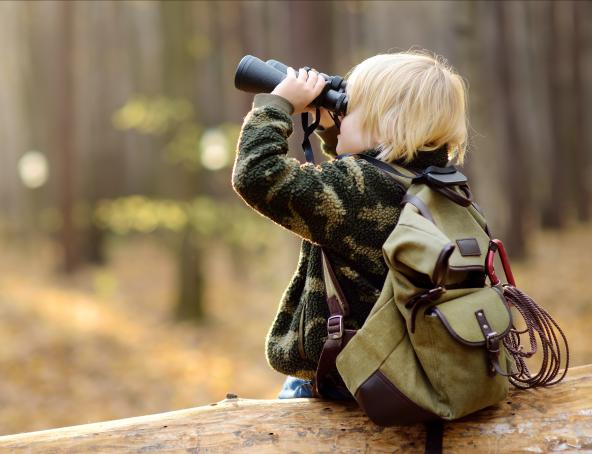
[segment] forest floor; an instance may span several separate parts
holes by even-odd
[[[70,277],[56,274],[57,254],[52,244],[31,242],[26,250],[5,244],[0,259],[0,435],[149,414],[202,405],[223,399],[229,392],[248,398],[275,398],[284,378],[269,368],[264,357],[264,337],[275,313],[278,300],[295,266],[298,248],[292,248],[265,272],[245,273],[237,270],[227,249],[215,246],[208,252],[207,321],[199,325],[172,321],[175,286],[175,261],[170,251],[151,238],[134,238],[110,247],[108,266],[86,268]],[[541,232],[530,239],[531,258],[513,267],[518,286],[549,311],[564,329],[570,341],[572,365],[592,363],[592,345],[587,336],[592,320],[592,296],[589,272],[592,268],[592,225],[573,226],[561,232]]]

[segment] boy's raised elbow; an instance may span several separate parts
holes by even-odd
[[[243,193],[246,187],[246,179],[244,173],[237,170],[236,164],[232,172],[231,180],[231,184],[234,191],[240,195]]]
[[[240,165],[240,163],[236,163],[233,169],[231,179],[231,184],[234,191],[244,200],[248,202],[252,202],[253,194],[253,188],[257,185],[256,176],[256,172],[250,171],[245,167]]]

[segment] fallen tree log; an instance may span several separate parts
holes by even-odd
[[[372,424],[354,403],[344,404],[315,399],[273,400],[269,401],[242,399],[231,397],[225,400],[206,406],[153,415],[0,437],[0,452],[48,452],[55,453],[90,452],[113,453],[138,452],[307,452],[425,452],[425,431],[423,425],[383,428]],[[592,365],[572,368],[564,381],[553,387],[525,391],[513,390],[504,402],[457,421],[445,424],[443,447],[445,452],[515,452],[592,451]]]

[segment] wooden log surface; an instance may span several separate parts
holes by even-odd
[[[363,452],[378,453],[387,452],[424,453],[425,433],[423,425],[383,428],[372,424],[354,403],[344,404],[317,399],[257,400],[230,398],[211,405],[159,414],[0,437],[0,452],[100,453],[165,452],[207,453],[212,452]],[[508,398],[500,404],[454,422],[444,424],[444,453],[477,452],[592,452],[592,364],[571,369],[563,382],[553,387],[525,391],[513,390]]]

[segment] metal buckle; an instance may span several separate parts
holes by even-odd
[[[494,331],[487,334],[485,339],[486,343],[486,347],[489,352],[492,353],[498,353],[499,351],[499,339],[497,338],[498,334],[498,333]],[[493,344],[495,346],[492,346],[492,342]]]
[[[335,315],[329,317],[327,321],[327,327],[328,335],[329,339],[337,340],[342,338],[344,330],[343,317],[342,315]],[[334,327],[338,327],[338,332],[332,332]],[[337,320],[337,324],[331,322],[334,320]]]
[[[439,286],[429,290],[427,293],[427,297],[432,301],[436,299],[441,295],[446,292],[446,290],[443,286]]]

